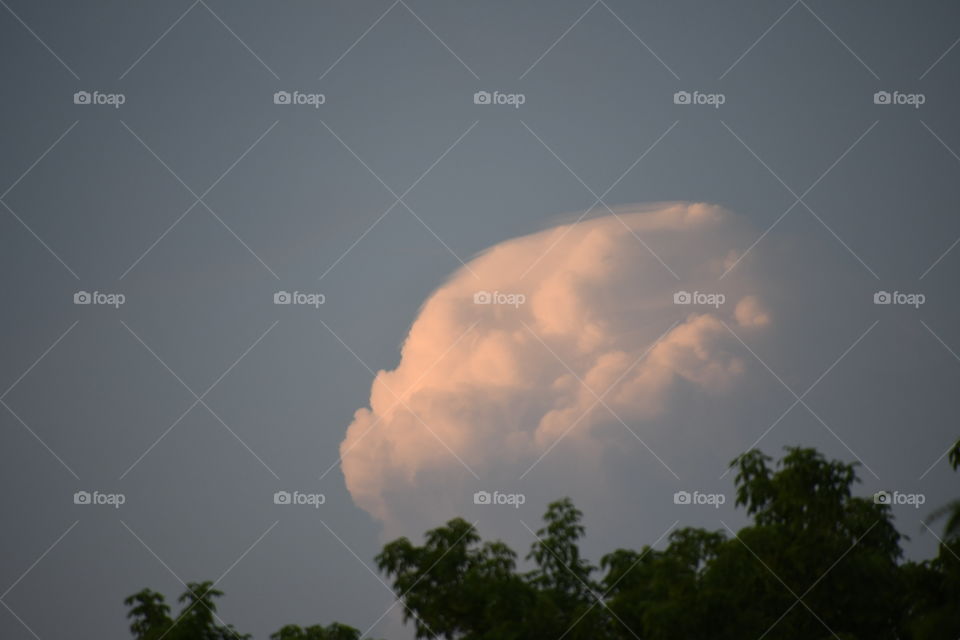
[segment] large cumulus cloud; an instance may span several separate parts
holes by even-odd
[[[732,276],[720,279],[755,233],[743,228],[737,217],[719,207],[705,204],[670,203],[618,210],[618,215],[587,219],[502,242],[474,258],[427,298],[410,329],[396,369],[379,372],[372,385],[369,407],[358,409],[341,445],[342,466],[348,488],[356,504],[393,529],[415,503],[419,514],[446,518],[475,483],[472,473],[489,482],[490,474],[516,481],[535,465],[549,465],[556,452],[575,447],[578,461],[601,459],[627,433],[633,443],[645,442],[651,432],[670,428],[665,416],[691,398],[723,396],[741,384],[749,358],[731,330],[744,337],[767,331],[776,319],[768,308],[763,278],[751,273],[749,259],[738,265]],[[679,291],[724,294],[724,304],[675,305],[674,294]],[[483,291],[502,295],[492,304],[475,304],[475,294]],[[673,472],[650,448],[646,461]]]

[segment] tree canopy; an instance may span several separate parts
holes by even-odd
[[[580,555],[579,541],[585,532],[581,513],[567,497],[549,505],[526,559],[530,569],[519,571],[516,552],[500,541],[483,541],[474,526],[459,517],[427,532],[421,545],[402,537],[387,544],[374,560],[391,582],[417,637],[455,640],[668,640],[771,638],[786,640],[953,640],[960,637],[960,499],[933,513],[946,521],[936,557],[920,562],[905,562],[889,504],[853,495],[857,465],[828,460],[814,449],[790,448],[776,464],[759,450],[749,451],[734,460],[736,505],[743,508],[752,521],[738,532],[685,527],[673,530],[664,548],[619,549],[603,556],[595,567]],[[126,599],[131,632],[137,640],[248,640],[217,616],[215,599],[223,595],[210,582],[190,583],[180,599],[182,611],[174,618],[162,595],[146,588]],[[286,625],[270,636],[272,640],[360,640],[361,632],[341,623],[305,627]],[[948,456],[952,468],[960,469],[960,440]]]

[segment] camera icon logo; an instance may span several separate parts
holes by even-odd
[[[91,494],[86,491],[79,491],[74,493],[73,498],[74,504],[81,505],[86,505],[91,504]]]
[[[488,505],[492,503],[492,498],[490,493],[486,491],[476,491],[473,496],[473,500],[474,504],[481,505]]]
[[[686,105],[691,104],[691,94],[686,91],[679,91],[674,93],[673,100],[674,104],[681,105]]]
[[[474,304],[479,304],[486,305],[492,303],[492,294],[487,291],[479,291],[474,294],[473,298]]]
[[[273,500],[274,504],[282,505],[286,505],[291,504],[291,494],[286,491],[278,491],[274,493]]]
[[[678,291],[673,294],[673,298],[674,304],[683,305],[688,305],[692,303],[692,296],[689,292],[685,291]]]
[[[74,304],[80,305],[84,305],[91,304],[92,300],[92,297],[90,293],[85,291],[79,291],[74,293],[73,298]]]
[[[286,105],[291,104],[292,97],[290,93],[286,91],[278,91],[274,93],[273,100],[274,104],[281,105]]]
[[[874,494],[873,499],[874,503],[880,505],[890,505],[892,502],[890,493],[886,491],[879,491]]]
[[[74,104],[82,105],[91,104],[91,94],[86,91],[78,91],[73,94],[73,100]]]
[[[687,505],[691,504],[692,497],[690,492],[685,491],[681,491],[674,492],[673,499],[674,504],[681,505]]]
[[[473,98],[474,104],[480,105],[484,105],[491,104],[492,100],[492,97],[490,93],[486,91],[479,91],[474,94]]]
[[[286,291],[279,291],[275,293],[273,298],[274,304],[283,305],[288,305],[292,303],[292,298],[290,293]]]
[[[883,305],[887,305],[892,303],[892,297],[890,293],[885,291],[879,291],[874,293],[873,300],[874,304]]]
[[[876,91],[873,98],[874,104],[882,105],[891,104],[892,98],[890,93],[886,91]]]

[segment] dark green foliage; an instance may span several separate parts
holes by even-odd
[[[127,598],[124,603],[130,608],[128,616],[132,621],[130,628],[135,638],[139,640],[238,640],[248,640],[250,636],[237,633],[232,626],[223,625],[216,614],[216,606],[214,599],[222,595],[220,591],[213,588],[213,583],[208,581],[200,583],[187,583],[185,592],[177,599],[183,606],[179,615],[172,619],[169,614],[170,610],[161,594],[145,589]]]
[[[774,637],[788,639],[840,637],[889,639],[897,638],[900,542],[887,506],[874,504],[873,499],[853,497],[850,490],[856,479],[853,465],[827,461],[812,449],[789,449],[776,472],[767,467],[767,458],[753,451],[737,459],[737,504],[745,506],[755,522],[726,542],[720,549],[706,576],[707,586],[730,612],[724,620],[721,638],[761,635],[773,627]]]
[[[125,599],[124,604],[130,609],[127,616],[131,621],[130,629],[134,637],[143,640],[156,640],[165,632],[172,622],[169,616],[170,607],[165,604],[163,595],[148,589],[143,590]]]
[[[394,578],[394,590],[402,596],[405,620],[413,620],[417,637],[468,638],[522,638],[521,628],[525,623],[524,617],[538,610],[536,589],[515,573],[515,553],[501,542],[481,544],[479,536],[472,525],[459,518],[427,533],[425,545],[417,547],[404,537],[389,543],[376,558],[379,569]]]
[[[750,451],[733,461],[737,506],[743,507],[753,522],[739,531],[680,528],[669,535],[665,549],[617,550],[602,557],[599,569],[580,556],[579,541],[584,534],[580,513],[568,498],[550,504],[527,557],[533,569],[518,573],[515,553],[502,542],[483,542],[473,525],[459,518],[426,533],[422,546],[402,537],[386,545],[375,562],[390,579],[418,638],[457,640],[737,640],[745,638],[788,640],[953,640],[960,637],[960,500],[935,512],[948,518],[937,557],[923,562],[901,563],[900,535],[893,525],[889,506],[853,494],[857,466],[827,459],[813,449],[789,448],[777,465],[759,451]],[[222,594],[207,582],[190,584],[179,600],[184,608],[173,620],[161,594],[146,589],[127,598],[132,633],[138,640],[247,640],[217,618],[214,600]],[[326,626],[284,626],[270,640],[361,640],[359,630],[336,623]],[[960,469],[960,440],[948,456],[953,469]]]
[[[217,614],[214,599],[223,595],[221,591],[214,589],[211,581],[199,583],[187,583],[185,592],[177,599],[183,606],[177,618],[170,618],[170,608],[166,605],[162,594],[146,589],[128,597],[124,602],[129,609],[128,616],[132,621],[130,627],[133,636],[138,640],[250,640],[251,635],[238,633],[231,625],[224,625]],[[288,624],[270,636],[271,640],[361,640],[360,630],[338,623],[334,623],[325,627],[316,625],[305,628]]]
[[[287,625],[270,636],[271,640],[360,640],[360,631],[349,626],[337,623],[333,623],[327,626],[315,625],[304,628],[294,625]]]
[[[907,563],[903,568],[905,600],[904,607],[908,612],[903,634],[912,640],[927,640],[954,639],[960,637],[960,500],[955,500],[934,512],[931,521],[946,516],[947,520],[937,557],[920,563]],[[949,462],[954,470],[960,470],[960,439],[949,452]]]

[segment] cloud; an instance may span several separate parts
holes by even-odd
[[[445,518],[455,514],[476,473],[482,480],[507,475],[513,482],[534,464],[547,464],[560,451],[574,447],[579,461],[598,461],[619,445],[608,427],[613,423],[642,434],[663,427],[674,408],[694,397],[722,397],[740,384],[749,361],[736,336],[765,331],[774,320],[764,305],[763,279],[751,276],[749,259],[737,266],[736,277],[720,278],[752,236],[735,216],[717,206],[695,203],[669,203],[618,210],[617,215],[585,220],[502,242],[479,255],[430,295],[411,326],[396,369],[378,372],[372,385],[369,407],[357,410],[340,447],[346,484],[354,502],[395,532],[405,531],[404,522],[422,530],[421,516]],[[676,293],[687,293],[691,304],[676,304]]]

